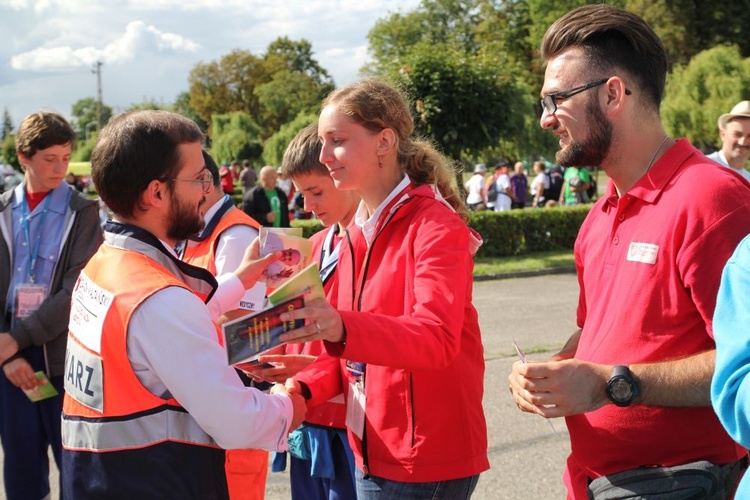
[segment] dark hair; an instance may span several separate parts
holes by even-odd
[[[328,177],[329,173],[327,167],[320,162],[321,143],[318,137],[318,127],[316,122],[299,131],[287,147],[284,153],[280,168],[282,173],[292,179],[296,176],[310,174],[324,175]]]
[[[188,143],[203,142],[204,136],[200,129],[192,120],[171,112],[156,110],[138,110],[120,114],[110,120],[100,133],[91,156],[91,174],[98,193],[106,205],[113,213],[132,218],[142,193],[153,180],[164,180],[176,177],[180,167],[180,155],[178,146]],[[167,183],[167,190],[172,190],[171,183]]]
[[[377,79],[369,78],[335,90],[326,97],[321,107],[336,105],[340,111],[368,130],[376,132],[389,128],[394,131],[397,138],[397,158],[401,166],[416,185],[432,184],[436,185],[440,193],[464,220],[468,222],[468,212],[455,183],[455,172],[460,169],[454,162],[441,155],[429,141],[422,139],[413,139],[414,123],[405,97],[394,87]]]
[[[210,154],[203,148],[202,152],[206,169],[211,173],[214,187],[218,188],[221,184],[221,182],[218,165]]]
[[[625,72],[624,79],[631,77],[634,83],[626,82],[629,87],[634,87],[642,92],[657,111],[663,97],[668,66],[666,52],[662,42],[653,30],[640,16],[607,4],[595,4],[577,8],[558,19],[546,30],[541,46],[542,59],[549,60],[570,47],[582,47],[587,65],[598,78],[605,78],[618,71]]]
[[[15,136],[16,150],[27,158],[31,158],[38,151],[57,145],[74,145],[76,137],[75,132],[68,122],[60,114],[50,111],[40,111],[26,117],[21,123]]]

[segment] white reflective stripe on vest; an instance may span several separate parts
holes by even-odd
[[[126,420],[117,420],[104,418],[90,419],[79,417],[62,416],[62,444],[65,449],[82,451],[103,452],[142,448],[168,441],[214,447],[218,447],[215,441],[203,430],[189,413],[176,409],[166,408],[154,413],[133,417]]]

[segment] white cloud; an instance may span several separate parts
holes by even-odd
[[[407,11],[419,6],[420,0],[0,0],[0,109],[9,108],[15,125],[25,116],[44,106],[68,113],[71,105],[82,98],[96,96],[97,80],[90,70],[95,61],[104,61],[102,76],[104,102],[119,111],[146,98],[169,103],[181,92],[188,90],[189,73],[197,63],[215,61],[235,49],[247,50],[261,57],[271,41],[282,36],[295,40],[305,39],[311,42],[314,56],[340,86],[357,80],[359,70],[367,60],[367,34],[377,20],[397,10]]]
[[[84,66],[88,66],[97,61],[102,61],[109,64],[114,64],[133,59],[140,54],[154,52],[196,52],[200,46],[196,43],[182,36],[172,33],[165,33],[156,28],[141,21],[133,21],[128,24],[124,34],[102,49],[87,47],[76,49],[68,46],[42,47],[11,57],[11,67],[18,70],[26,70],[42,72],[47,71],[65,71]]]

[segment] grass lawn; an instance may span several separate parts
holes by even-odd
[[[574,266],[574,258],[572,249],[564,251],[544,252],[506,257],[491,257],[475,258],[474,276],[500,274],[522,271],[532,271],[550,268],[565,267]]]
[[[90,162],[70,162],[69,165],[68,171],[73,173],[76,175],[89,175],[91,167]]]

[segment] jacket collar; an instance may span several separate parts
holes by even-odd
[[[96,203],[96,201],[86,197],[73,188],[71,187],[67,187],[73,191],[69,201],[69,207],[72,211],[77,212],[89,205]],[[12,201],[14,190],[9,190],[0,194],[0,211],[4,210]]]
[[[218,224],[224,216],[234,205],[230,196],[226,195],[213,206],[218,206],[217,208],[210,217],[204,228],[199,234],[189,238],[192,241],[201,242],[207,239],[213,232]],[[211,207],[206,215],[208,216],[209,212],[215,207]]]
[[[213,275],[205,269],[190,265],[180,260],[167,250],[159,240],[151,233],[137,226],[110,220],[104,225],[104,243],[113,248],[139,253],[155,261],[184,283],[191,289],[202,296],[206,296],[205,302],[207,303],[213,295],[218,285]]]

